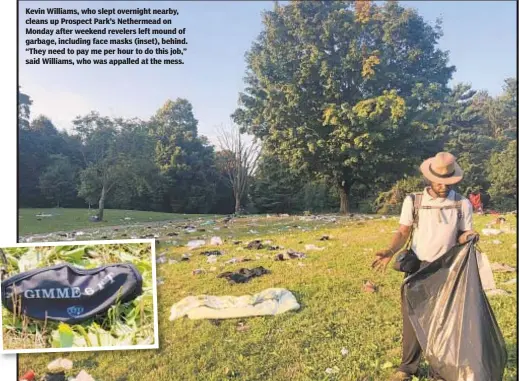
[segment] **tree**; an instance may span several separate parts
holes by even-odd
[[[267,155],[264,151],[258,161],[258,166],[251,187],[252,202],[260,213],[287,213],[297,211],[302,211],[304,207],[302,194],[305,184],[305,179],[292,171],[284,162],[271,155]]]
[[[75,199],[76,187],[76,170],[71,163],[69,158],[61,154],[50,156],[51,163],[43,172],[39,179],[39,186],[43,195],[49,200],[55,203],[58,208],[65,202]]]
[[[294,2],[265,13],[263,23],[265,27],[247,55],[246,92],[239,95],[240,106],[231,117],[245,131],[252,133],[261,140],[265,148],[288,163],[292,168],[327,180],[336,186],[340,194],[340,212],[347,213],[349,208],[348,196],[353,186],[360,183],[368,187],[394,183],[402,173],[408,172],[424,158],[433,154],[437,147],[432,143],[431,130],[435,123],[439,106],[447,92],[447,84],[454,70],[447,62],[448,55],[435,47],[442,31],[439,23],[434,27],[428,24],[413,10],[403,8],[395,2],[388,2],[382,7],[366,2],[355,9],[352,2],[313,1],[309,2]]]
[[[486,129],[486,120],[481,105],[482,98],[487,96],[483,93],[478,93],[466,84],[458,84],[451,90],[440,110],[441,118],[437,130],[437,138],[441,141],[443,146],[442,150],[450,152],[456,156],[458,162],[464,171],[464,180],[460,185],[459,191],[464,194],[477,189],[481,191],[488,189],[489,185],[485,164],[489,159],[496,144],[495,140]]]
[[[39,185],[40,177],[45,169],[51,164],[51,156],[64,153],[67,149],[62,135],[53,124],[51,120],[44,116],[39,116],[31,121],[29,125],[19,129],[18,156],[19,188],[20,204],[24,206],[45,206],[47,202],[41,193]]]
[[[490,161],[488,171],[491,184],[489,191],[493,204],[503,206],[509,210],[517,206],[517,140],[509,141],[509,143],[505,151],[493,153]]]
[[[30,117],[30,106],[32,105],[32,101],[30,97],[26,94],[21,92],[19,86],[18,93],[18,114],[19,128],[24,129],[28,128],[30,123],[29,121]]]
[[[155,162],[161,174],[161,190],[165,203],[171,212],[196,213],[207,213],[211,208],[215,194],[216,172],[214,150],[205,136],[198,136],[197,121],[194,116],[192,106],[189,101],[180,98],[175,101],[168,100],[157,112],[150,122],[150,132],[155,141]]]
[[[232,190],[235,201],[234,211],[237,215],[241,213],[242,207],[242,202],[247,193],[250,180],[255,170],[259,153],[259,146],[254,142],[246,142],[243,137],[238,128],[234,125],[227,129],[220,126],[218,140],[222,154],[219,159],[223,162],[222,170]]]
[[[145,185],[149,171],[149,165],[145,165],[148,159],[151,163],[150,152],[146,151],[147,144],[139,143],[139,139],[135,139],[136,134],[143,140],[146,125],[138,121],[115,119],[101,116],[97,113],[93,112],[83,117],[79,117],[74,120],[74,130],[82,143],[81,147],[85,168],[80,173],[80,185],[78,194],[90,203],[98,195],[98,219],[103,220],[106,199],[110,193],[118,187],[126,188],[128,192]]]

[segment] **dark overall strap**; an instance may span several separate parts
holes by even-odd
[[[409,196],[411,198],[413,207],[412,211],[413,217],[413,223],[410,235],[407,242],[406,246],[407,250],[409,250],[411,246],[413,238],[413,234],[418,224],[418,216],[419,216],[418,212],[420,208],[423,194],[421,193],[410,193]]]

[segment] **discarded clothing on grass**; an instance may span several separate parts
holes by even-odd
[[[234,257],[224,263],[229,264],[240,263],[244,262],[253,261],[249,258],[245,258],[241,257],[237,258]]]
[[[250,242],[249,242],[246,247],[248,249],[254,249],[259,250],[264,248],[264,246],[260,240],[255,240]]]
[[[446,381],[468,380],[477,381],[502,380],[503,374],[507,361],[507,355],[505,342],[486,295],[480,277],[474,240],[466,244],[456,246],[441,257],[425,266],[405,279],[401,290],[404,303],[409,314],[409,318],[426,359],[433,371]]]
[[[251,279],[255,277],[259,277],[265,274],[269,274],[271,270],[268,270],[261,266],[250,269],[244,268],[239,269],[237,272],[224,272],[217,276],[217,278],[224,278],[228,280],[230,284],[241,283],[246,283]]]
[[[222,319],[239,318],[257,316],[277,315],[294,310],[298,310],[300,306],[295,297],[290,291],[280,288],[270,288],[253,295],[235,296],[212,296],[208,295],[192,296],[187,297],[172,306],[169,320],[172,321],[185,316],[192,320],[201,319]]]
[[[204,251],[200,253],[201,255],[210,256],[219,256],[223,254],[218,250],[213,250],[211,251]]]
[[[281,253],[276,255],[273,259],[277,261],[282,261],[292,259],[302,259],[307,257],[304,253],[294,251],[290,249],[288,249],[285,253]]]

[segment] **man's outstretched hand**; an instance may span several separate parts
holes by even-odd
[[[383,250],[375,254],[376,258],[374,262],[372,264],[372,268],[376,271],[385,271],[386,268],[389,262],[391,261],[393,254],[390,250]]]

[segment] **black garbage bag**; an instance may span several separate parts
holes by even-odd
[[[482,286],[478,268],[475,245],[472,240],[463,245],[456,246],[443,256],[406,278],[402,287],[403,299],[409,312],[409,316],[426,359],[434,371],[446,381],[501,381],[507,360],[507,355],[505,342]]]

